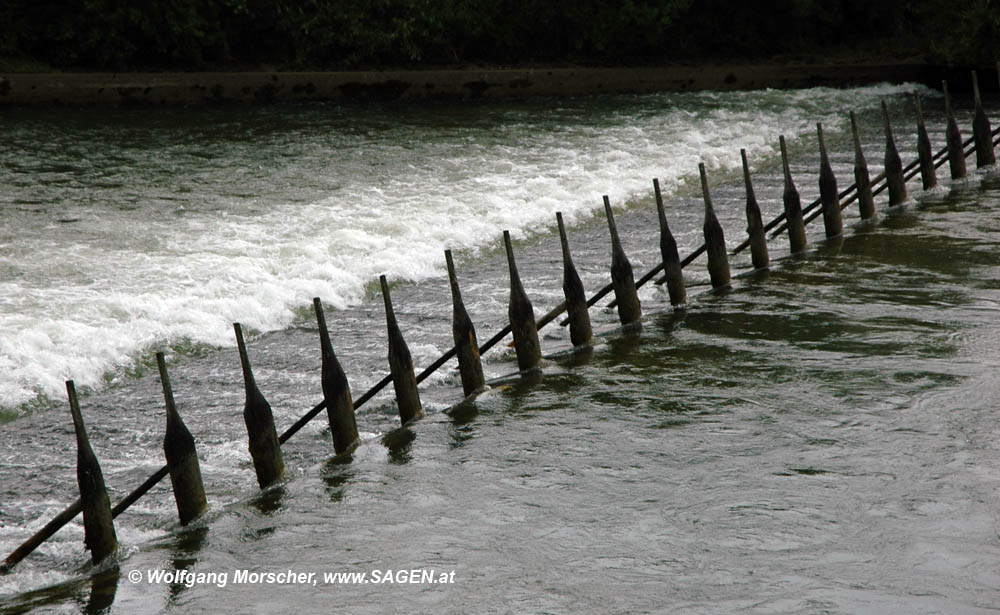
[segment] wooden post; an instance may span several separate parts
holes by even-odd
[[[913,94],[915,102],[917,117],[918,139],[918,153],[922,186],[924,190],[931,189],[937,185],[936,171],[932,148],[924,120],[920,98],[918,93],[914,90]]]
[[[323,393],[335,452],[338,456],[352,451],[360,444],[355,415],[355,408],[348,380],[332,347],[321,299],[316,296],[313,300],[314,311],[316,315],[321,345],[321,386]]]
[[[707,250],[708,268],[713,288],[725,287],[730,285],[730,271],[723,230],[715,214],[709,191],[704,163],[699,163],[699,170],[705,207],[705,213],[703,227],[703,233]]]
[[[745,149],[740,149],[746,192],[746,206],[747,230],[751,254],[752,263],[755,269],[761,269],[769,266],[769,256],[766,241],[766,237],[760,208],[756,199]]]
[[[855,112],[851,110],[850,117],[855,154],[854,174],[858,197],[859,211],[862,221],[874,217],[875,213],[874,198],[872,192],[870,176],[866,161],[861,146]]]
[[[975,101],[975,114],[973,124],[974,137],[977,160],[977,169],[996,164],[990,123],[983,107],[978,83],[977,72],[973,70],[971,74]]]
[[[943,81],[942,85],[945,101],[947,119],[946,138],[951,176],[952,180],[966,178],[967,172],[961,133],[953,114],[948,90],[947,81]]]
[[[608,196],[604,194],[603,199],[612,245],[612,253],[611,276],[615,294],[620,322],[624,326],[639,322],[641,318],[641,308],[637,293],[632,267],[621,245],[615,223]]]
[[[284,470],[284,463],[276,431],[271,407],[257,386],[252,371],[240,323],[234,323],[234,327],[244,379],[246,398],[243,414],[249,438],[249,448],[259,485],[262,489],[267,487],[280,478]]]
[[[464,305],[459,287],[451,250],[445,250],[445,255],[453,304],[453,336],[464,394],[467,397],[485,388],[485,381],[475,329]]]
[[[807,246],[807,242],[800,197],[794,184],[790,170],[784,136],[780,135],[779,139],[785,182],[784,186],[783,201],[791,253],[802,252]]]
[[[590,345],[592,337],[592,330],[585,291],[570,254],[568,240],[561,212],[557,212],[556,215],[562,251],[563,263],[563,289],[568,313],[571,341],[574,347],[584,347]]]
[[[401,421],[404,425],[411,421],[424,415],[419,396],[411,355],[401,333],[395,317],[386,276],[381,274],[380,283],[385,307],[388,335],[388,358]]]
[[[505,230],[503,235],[508,262],[511,288],[508,312],[520,372],[537,368],[541,359],[540,345],[532,305],[525,292],[518,274],[510,239],[509,231]]]
[[[841,211],[836,178],[829,160],[823,137],[822,124],[816,122],[821,159],[820,166],[819,186],[826,238],[839,236],[843,230]]]
[[[884,160],[884,169],[889,195],[889,206],[902,204],[906,199],[906,189],[902,163],[893,138],[886,102],[883,98],[881,105],[883,114],[886,148]]]
[[[117,538],[113,523],[110,501],[105,484],[102,471],[96,456],[91,448],[77,400],[74,383],[71,379],[66,385],[77,444],[77,478],[81,500],[85,533],[85,546],[91,553],[92,563],[97,564],[117,549]]]
[[[686,290],[676,242],[667,222],[664,204],[658,180],[654,177],[653,181],[660,231],[660,249],[662,262],[671,305],[675,306],[682,305],[686,302]]]
[[[156,357],[161,379],[166,407],[166,429],[163,445],[181,525],[186,525],[202,514],[207,504],[194,439],[180,417],[175,404],[167,372],[163,352],[157,352]]]

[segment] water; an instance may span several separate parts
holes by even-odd
[[[699,294],[708,280],[702,258],[685,270],[693,299],[686,312],[673,313],[659,287],[640,290],[646,317],[641,332],[618,331],[614,310],[591,310],[602,341],[592,354],[547,362],[543,376],[505,386],[449,416],[443,412],[462,396],[453,365],[430,378],[420,390],[430,416],[401,433],[388,392],[358,410],[364,444],[349,465],[330,463],[330,436],[321,416],[284,447],[290,478],[279,488],[258,496],[240,418],[243,394],[230,322],[251,326],[250,353],[258,380],[283,430],[321,398],[312,296],[324,298],[333,341],[357,397],[386,373],[383,314],[373,281],[388,274],[398,317],[419,369],[450,348],[450,313],[442,249],[453,247],[466,303],[483,341],[506,322],[507,280],[499,233],[511,229],[522,277],[539,315],[562,299],[554,211],[568,218],[573,255],[590,292],[605,284],[610,256],[599,196],[610,195],[623,241],[638,275],[659,260],[649,180],[659,177],[682,257],[701,244],[697,162],[707,162],[714,200],[731,248],[744,236],[738,148],[747,147],[765,220],[782,211],[777,135],[789,137],[793,173],[806,204],[818,195],[814,121],[821,121],[841,188],[853,177],[846,109],[857,109],[873,176],[881,169],[880,97],[887,97],[904,163],[915,156],[912,106],[903,87],[613,97],[513,104],[364,109],[325,106],[154,110],[3,111],[0,342],[0,551],[6,554],[74,498],[73,441],[62,381],[71,377],[90,391],[80,402],[114,502],[161,465],[163,403],[150,351],[167,349],[177,404],[197,440],[212,510],[195,528],[180,531],[165,483],[116,520],[123,553],[117,568],[93,577],[82,548],[82,525],[71,523],[0,582],[0,610],[51,612],[278,612],[286,608],[463,612],[880,613],[987,613],[1000,604],[997,404],[1000,182],[989,173],[925,196],[910,182],[918,201],[862,226],[852,206],[844,239],[823,243],[816,225],[807,257],[780,259],[770,272],[740,278],[726,295]],[[454,584],[239,585],[231,578],[238,569],[267,572],[455,571]],[[129,583],[129,572],[229,573],[229,584]],[[941,99],[922,91],[933,143],[944,143]],[[516,369],[510,350],[486,354],[487,375],[497,378]],[[553,324],[542,331],[545,353],[568,349],[568,333]],[[748,254],[733,259],[734,273],[749,273]],[[787,255],[783,237],[771,243],[773,259]]]

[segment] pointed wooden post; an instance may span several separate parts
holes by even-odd
[[[445,249],[445,256],[453,304],[453,336],[464,394],[467,397],[485,388],[485,381],[475,329],[464,305],[461,294],[453,261],[451,249]]]
[[[715,214],[709,191],[704,163],[699,163],[699,170],[705,207],[705,214],[703,226],[703,233],[707,250],[708,268],[713,288],[727,287],[730,283],[730,271],[723,230]]]
[[[180,417],[175,404],[167,372],[163,353],[159,351],[156,355],[166,406],[166,428],[163,446],[181,525],[186,525],[202,514],[207,504],[194,439]]]
[[[952,110],[948,89],[947,81],[943,81],[942,84],[945,102],[947,121],[946,136],[949,164],[952,180],[966,178],[967,173],[962,136]]]
[[[387,280],[385,275],[380,275],[380,283],[385,307],[388,335],[388,359],[401,421],[404,425],[409,422],[424,415],[417,388],[417,384],[411,355],[401,333],[397,323],[392,304]]]
[[[664,204],[658,180],[654,177],[653,181],[660,231],[660,251],[665,274],[664,279],[667,285],[670,301],[673,306],[683,305],[686,301],[686,290],[676,242],[667,222]]]
[[[766,241],[766,237],[760,208],[756,199],[745,149],[740,149],[741,155],[746,193],[746,206],[747,230],[751,252],[752,263],[755,269],[761,269],[769,266],[769,256]]]
[[[920,98],[918,93],[914,90],[913,94],[915,102],[917,116],[918,138],[918,148],[919,164],[922,182],[922,186],[925,191],[937,186],[936,169],[933,157],[933,151],[924,120]]]
[[[884,161],[884,169],[889,195],[889,206],[902,204],[906,199],[906,189],[902,162],[895,144],[892,132],[886,103],[884,98],[881,103],[883,115],[886,146]]]
[[[632,267],[621,245],[615,223],[608,196],[604,194],[603,199],[612,245],[612,255],[611,274],[620,322],[624,326],[639,322],[641,318],[641,308],[636,289]]]
[[[839,200],[836,178],[829,160],[823,137],[822,127],[821,123],[817,123],[817,129],[821,160],[821,166],[819,180],[820,193],[826,238],[839,236],[843,230],[841,211]]]
[[[67,392],[77,441],[77,479],[80,492],[85,532],[84,545],[91,553],[92,562],[96,564],[115,551],[118,544],[109,499],[100,465],[91,447],[79,407],[75,390],[74,381],[66,381]]]
[[[584,347],[590,345],[592,337],[592,330],[587,301],[584,288],[571,257],[567,236],[561,212],[557,212],[556,215],[562,251],[563,263],[563,289],[567,307],[571,341],[574,347]]]
[[[348,380],[332,347],[321,299],[316,296],[313,301],[321,343],[321,386],[327,411],[328,421],[336,454],[340,455],[354,450],[360,443],[356,422],[354,405]]]
[[[508,262],[511,288],[508,312],[520,372],[537,368],[541,359],[540,347],[532,304],[528,298],[518,274],[510,239],[509,231],[505,230],[503,235]]]
[[[276,431],[271,407],[257,386],[252,371],[248,356],[241,325],[235,322],[234,327],[245,384],[246,400],[243,414],[249,438],[249,449],[253,462],[259,485],[263,489],[270,485],[282,476],[284,469],[283,458]]]
[[[977,168],[994,165],[996,161],[994,152],[991,128],[989,120],[984,110],[981,98],[976,70],[971,72],[975,103],[975,114],[973,124],[975,146],[977,157]]]
[[[800,252],[806,248],[807,242],[800,197],[792,178],[789,165],[786,146],[784,137],[780,134],[779,139],[784,175],[784,186],[783,201],[791,253]]]
[[[850,117],[855,154],[854,176],[858,195],[859,211],[862,221],[874,217],[875,213],[874,199],[871,186],[870,176],[866,160],[861,147],[855,112],[851,110]]]

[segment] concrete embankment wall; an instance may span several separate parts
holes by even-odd
[[[0,105],[78,105],[156,105],[225,102],[262,103],[288,101],[375,102],[483,99],[501,100],[543,96],[567,96],[601,93],[644,93],[658,91],[727,90],[859,85],[868,83],[914,81],[938,87],[944,78],[960,90],[969,79],[968,68],[951,68],[921,64],[853,65],[772,65],[682,66],[627,68],[561,68],[398,70],[352,72],[118,73],[11,73],[0,75]]]

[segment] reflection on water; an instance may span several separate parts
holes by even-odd
[[[172,570],[177,571],[192,571],[197,563],[199,554],[205,544],[209,529],[205,526],[181,530],[174,538],[170,546]],[[174,605],[182,592],[190,587],[184,581],[184,577],[177,574],[175,582],[170,583],[169,588],[168,605]]]
[[[402,427],[384,435],[380,443],[388,449],[388,459],[390,463],[397,464],[406,464],[412,460],[412,450],[413,444],[417,437],[415,431],[408,427]]]
[[[120,567],[116,565],[91,577],[91,589],[89,598],[82,612],[86,615],[103,615],[110,612],[115,600],[121,574]]]

